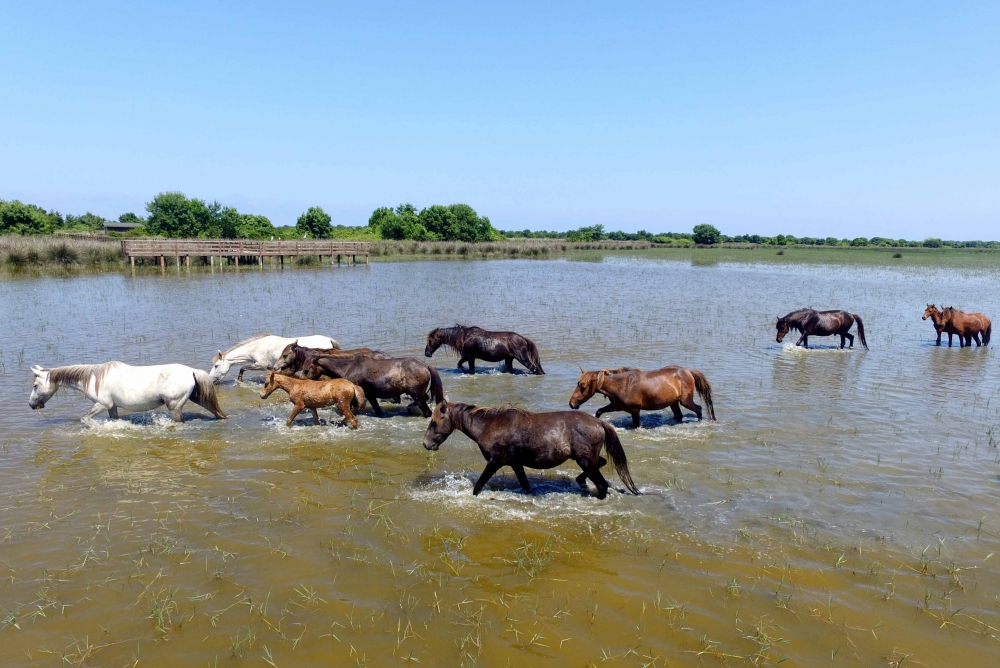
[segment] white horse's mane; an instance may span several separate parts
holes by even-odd
[[[271,335],[268,331],[260,334],[250,337],[239,342],[222,353],[222,356],[216,355],[213,361],[217,361],[236,349],[263,338]]]
[[[100,386],[108,372],[122,363],[115,361],[111,361],[101,364],[85,364],[64,366],[48,369],[49,380],[58,384],[71,384],[86,387],[91,377],[95,377],[95,389],[99,390]]]

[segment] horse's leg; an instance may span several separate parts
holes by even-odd
[[[469,372],[471,375],[475,375],[476,371],[475,370],[475,358],[470,356],[468,359],[469,368]]]
[[[937,338],[936,345],[939,346],[941,345],[941,334],[942,334],[941,330],[937,330]]]
[[[680,401],[676,401],[669,405],[673,413],[674,418],[677,423],[683,422],[683,414],[680,408]]]
[[[486,466],[481,475],[475,484],[472,495],[477,496],[488,481],[502,466],[491,459],[488,461]]]
[[[585,490],[587,486],[586,483],[587,477],[587,472],[584,470],[580,475],[576,477],[576,481],[581,488]]]
[[[845,346],[846,339],[844,333],[839,333],[840,334],[841,342],[840,347],[842,350]]]
[[[693,393],[680,400],[680,403],[691,410],[695,412],[698,420],[701,421],[702,419],[702,410],[701,406],[694,402]]]
[[[607,405],[598,409],[595,413],[595,417],[599,418],[604,414],[610,412],[616,412],[624,409],[615,406],[614,402],[612,402]]]
[[[237,377],[237,382],[242,382],[243,380],[244,372],[252,367],[250,366],[252,365],[247,365],[241,367]]]
[[[312,408],[310,409],[313,415],[314,419],[314,424],[317,426],[321,425],[320,424],[320,419],[316,408]]]
[[[108,414],[110,419],[116,420],[120,418],[119,417],[117,407],[113,405],[112,407],[107,409]]]
[[[584,469],[586,474],[594,483],[598,491],[598,499],[604,499],[607,495],[607,491],[609,487],[608,483],[601,473],[598,467],[592,465]]]
[[[346,426],[349,422],[353,429],[357,430],[359,426],[358,421],[351,409],[351,402],[349,398],[348,399],[342,400],[337,403],[337,407],[344,416],[344,420],[342,422],[342,426]]]
[[[110,414],[110,409],[107,409],[107,407],[99,403],[95,403],[94,405],[88,413],[81,417],[81,420],[84,421],[92,420],[96,415],[105,410],[109,410],[109,416]]]
[[[182,405],[175,408],[170,409],[171,419],[175,422],[180,423],[184,422],[182,411]]]
[[[808,348],[808,334],[803,333],[797,342],[795,346],[800,346]]]
[[[381,417],[383,413],[381,408],[378,403],[377,399],[374,392],[370,392],[365,388],[365,394],[368,402],[372,407],[373,411],[377,417]]]
[[[297,404],[293,406],[293,409],[286,422],[286,427],[291,427],[295,418],[305,407]]]
[[[505,358],[505,371],[508,373],[513,373],[514,371],[513,363],[514,359],[511,355]]]
[[[423,417],[428,418],[432,416],[432,411],[429,407],[428,402],[428,396],[426,392],[422,392],[419,394],[414,396],[415,401],[423,416]]]
[[[640,422],[640,412],[639,408],[634,410],[630,411],[632,418],[633,424],[633,428],[639,428],[641,423]]]
[[[530,492],[531,488],[525,472],[523,466],[519,464],[512,464],[511,466],[515,473],[523,491]]]
[[[849,332],[844,335],[849,339],[850,343],[850,348],[853,348],[854,344],[855,337],[851,334]],[[843,344],[842,343],[841,348],[843,348]]]
[[[465,370],[463,366],[463,364],[467,362],[467,356],[463,354],[460,358],[456,367],[464,372]]]

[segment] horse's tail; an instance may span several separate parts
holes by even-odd
[[[354,397],[352,401],[352,407],[356,412],[364,409],[367,403],[367,399],[362,388],[354,384],[353,392],[354,390]]]
[[[538,351],[536,346],[530,339],[524,338],[526,348],[527,358],[530,364],[530,370],[537,375],[544,375],[545,373],[541,365]]]
[[[642,494],[637,488],[632,480],[630,473],[628,469],[626,456],[620,440],[613,426],[606,422],[601,421],[601,425],[605,433],[604,446],[613,464],[618,475],[628,490],[636,495]]]
[[[445,400],[441,378],[436,368],[428,365],[428,369],[430,374],[430,393],[435,404],[440,404]]]
[[[222,411],[218,401],[215,386],[207,372],[200,370],[193,371],[194,387],[189,398],[193,402],[214,414],[216,418],[224,419],[228,418]]]
[[[716,422],[711,386],[702,372],[695,370],[690,370],[695,382],[695,388],[705,403],[711,420]]]
[[[982,336],[983,344],[981,345],[987,346],[990,341],[992,325],[990,320],[988,318],[984,318],[986,321],[986,327],[982,331]]]
[[[866,342],[863,323],[861,318],[856,314],[851,314],[857,323],[857,327],[858,335],[862,344],[866,350],[868,350],[868,346]]]

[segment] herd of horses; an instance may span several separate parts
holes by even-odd
[[[693,399],[698,393],[711,420],[716,419],[710,383],[702,372],[673,365],[650,371],[626,366],[589,371],[583,369],[568,404],[572,411],[530,412],[516,408],[492,408],[447,401],[438,369],[413,357],[397,357],[369,348],[343,349],[335,339],[318,335],[291,338],[264,334],[240,342],[226,351],[218,351],[208,372],[179,364],[133,366],[118,362],[49,368],[31,367],[34,378],[28,406],[40,410],[61,386],[78,390],[94,403],[84,421],[106,411],[111,419],[118,419],[118,410],[143,411],[165,406],[174,421],[183,422],[182,407],[190,400],[219,418],[224,418],[214,387],[238,364],[238,382],[247,370],[266,370],[267,376],[260,395],[263,400],[280,388],[294,405],[285,425],[290,426],[301,411],[310,410],[316,424],[320,424],[318,408],[335,407],[343,416],[343,425],[359,428],[357,414],[369,404],[377,417],[383,415],[379,400],[400,403],[404,394],[429,422],[423,441],[424,448],[435,451],[457,429],[477,443],[487,463],[472,492],[475,496],[501,467],[511,466],[523,490],[531,490],[524,468],[549,469],[573,459],[583,471],[575,480],[585,490],[588,478],[596,486],[598,498],[605,498],[609,485],[599,470],[609,462],[599,454],[603,448],[628,492],[640,494],[629,473],[626,455],[613,425],[599,419],[606,412],[628,412],[634,428],[640,427],[640,412],[670,408],[677,423],[683,420],[682,407],[692,410],[700,421],[705,412]],[[475,361],[504,362],[505,371],[512,372],[515,359],[532,374],[544,375],[536,344],[519,334],[459,325],[431,330],[426,339],[425,356],[429,359],[443,345],[458,354],[458,369],[475,374]],[[801,334],[796,345],[807,348],[809,336],[840,336],[840,348],[854,344],[853,326],[864,349],[868,349],[861,317],[842,310],[821,311],[803,308],[776,319],[777,343],[793,329]],[[991,324],[986,315],[928,305],[922,319],[932,318],[940,346],[942,333],[959,336],[960,347],[990,343]],[[609,401],[592,416],[576,410],[598,393]]]

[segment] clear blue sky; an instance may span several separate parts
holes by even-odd
[[[68,213],[90,211],[109,217],[141,209],[158,191],[175,190],[269,216],[276,225],[289,224],[309,205],[322,205],[339,224],[363,224],[377,205],[468,202],[502,229],[568,229],[597,222],[621,230],[683,231],[705,221],[728,233],[1000,239],[1000,2],[804,3],[351,3],[192,3],[174,2],[108,3],[3,2],[0,6],[0,199],[17,198]]]

